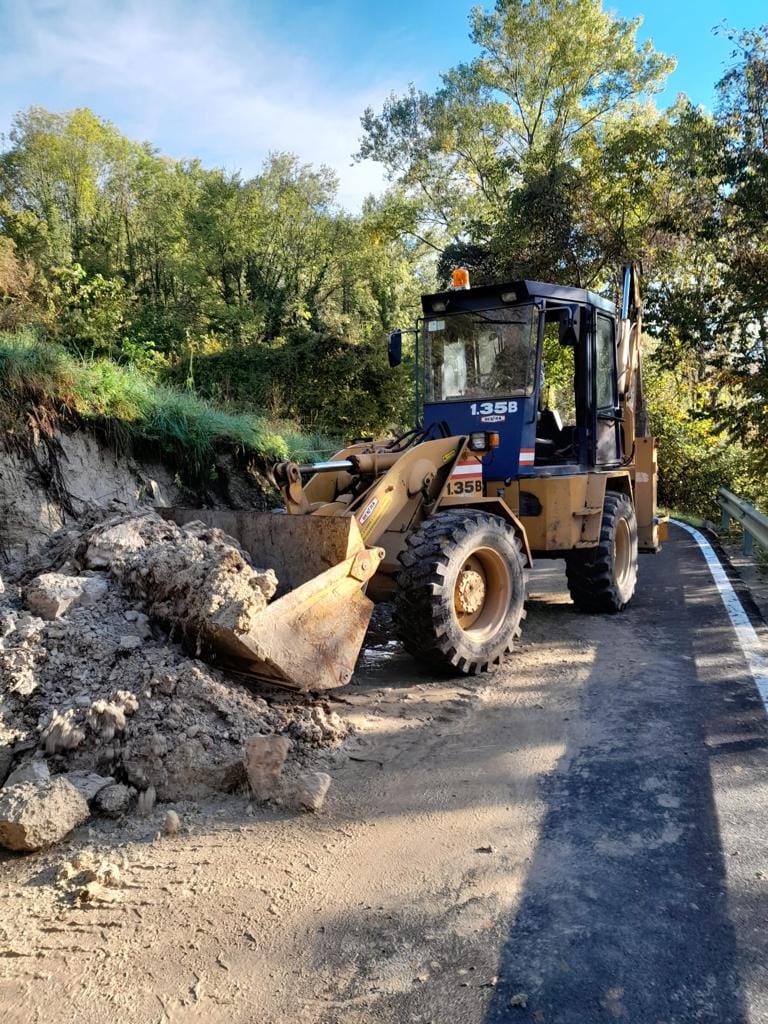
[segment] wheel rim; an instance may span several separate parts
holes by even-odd
[[[616,582],[620,589],[624,589],[631,578],[633,569],[632,548],[632,539],[628,520],[621,518],[617,521],[614,538],[614,570]]]
[[[511,597],[511,579],[508,565],[500,553],[491,548],[479,548],[464,560],[458,574],[454,588],[454,610],[459,626],[474,643],[486,642],[501,628],[507,616]]]

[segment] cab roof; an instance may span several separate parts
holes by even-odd
[[[538,298],[548,299],[565,303],[576,303],[593,306],[612,315],[616,314],[616,308],[614,303],[595,293],[585,289],[556,285],[530,280],[520,280],[501,284],[483,285],[467,289],[447,290],[422,296],[422,308],[426,316],[434,315],[433,302],[442,301],[446,303],[445,312],[471,311],[488,308],[491,302],[500,300],[501,293],[514,291],[516,295],[515,302],[523,302]]]

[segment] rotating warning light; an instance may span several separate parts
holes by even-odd
[[[452,276],[452,290],[469,289],[470,285],[469,271],[463,267],[453,269]]]

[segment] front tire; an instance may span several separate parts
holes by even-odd
[[[478,511],[440,513],[427,520],[407,538],[405,548],[399,556],[402,568],[398,575],[393,615],[398,635],[406,650],[415,658],[431,668],[473,674],[495,668],[512,648],[524,614],[525,579],[520,540],[503,519]]]
[[[615,613],[623,610],[630,602],[635,592],[637,577],[638,547],[637,526],[633,503],[627,495],[607,491],[604,505],[599,542],[596,547],[573,552],[566,558],[566,571],[569,590],[574,603],[579,610],[597,613]]]

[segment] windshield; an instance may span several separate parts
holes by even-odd
[[[538,311],[531,305],[452,314],[427,319],[424,326],[426,382],[426,401],[466,398],[481,398],[497,395],[513,396],[531,394],[533,387],[535,372]]]

